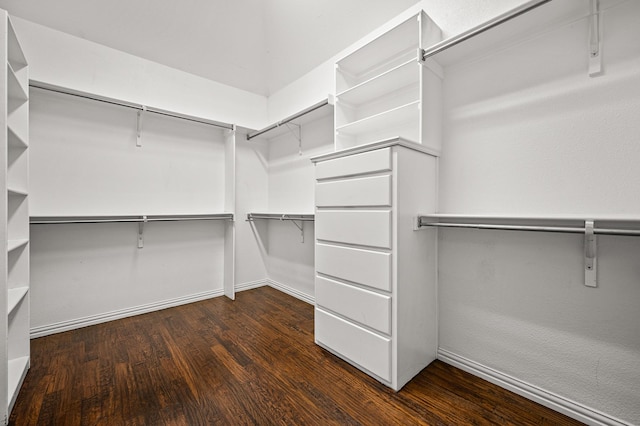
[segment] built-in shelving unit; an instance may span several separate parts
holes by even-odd
[[[2,354],[3,381],[0,385],[0,400],[6,401],[2,405],[2,421],[6,422],[29,366],[30,355],[29,336],[29,193],[28,125],[29,103],[28,69],[27,62],[6,11],[2,11],[2,42],[0,46],[6,65],[3,69],[3,112],[0,116],[4,119],[2,143],[2,187],[5,193],[0,221],[4,243],[2,258],[2,306],[7,307],[2,316],[2,338],[4,344]]]
[[[336,62],[335,150],[340,150],[393,137],[400,137],[414,142],[428,145],[435,149],[439,149],[439,133],[440,123],[439,106],[441,95],[440,79],[420,63],[422,49],[440,41],[440,30],[424,13],[420,12]]]

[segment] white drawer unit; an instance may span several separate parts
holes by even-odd
[[[323,182],[316,183],[315,195],[316,206],[323,207],[358,206],[391,206],[391,177],[389,174],[380,176],[372,176],[363,178],[351,179],[343,179],[335,181]]]
[[[358,153],[352,156],[336,158],[328,161],[316,164],[316,179],[321,180],[321,179],[332,178],[387,171],[391,171],[391,153],[389,148],[374,151]]]
[[[321,240],[384,248],[391,248],[391,220],[392,212],[389,210],[364,210],[360,211],[354,210],[318,210],[315,218],[316,222],[315,227],[316,239]]]
[[[312,158],[316,166],[315,258],[316,275],[315,304],[315,337],[316,343],[371,375],[397,391],[435,359],[437,349],[436,308],[435,230],[415,231],[405,219],[421,212],[435,212],[436,159],[420,145],[397,138]]]
[[[343,355],[352,362],[385,381],[389,381],[391,377],[390,359],[391,355],[391,343],[390,339],[377,334],[336,316],[321,309],[316,309],[315,314],[316,339],[329,349]]]
[[[316,278],[315,293],[316,303],[328,309],[349,319],[388,335],[391,335],[391,296],[370,291],[347,284],[318,276]]]
[[[315,251],[315,262],[316,272],[377,289],[391,292],[391,253],[379,251],[317,243]]]

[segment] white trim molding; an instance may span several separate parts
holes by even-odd
[[[267,281],[269,286],[275,289],[283,292],[301,300],[312,305],[316,304],[315,303],[315,298],[307,294],[289,286],[273,280],[269,279]]]
[[[235,291],[238,292],[249,290],[269,285],[269,283],[267,279],[263,279],[261,280],[257,280],[243,283],[235,285]]]
[[[630,424],[566,398],[530,384],[511,376],[439,347],[437,358],[444,362],[490,382],[549,408],[589,425],[600,426],[631,426]]]
[[[121,309],[113,311],[65,321],[34,327],[30,329],[30,338],[32,339],[71,330],[115,320],[169,308],[212,298],[224,295],[222,288],[217,290],[203,292],[147,304]]]

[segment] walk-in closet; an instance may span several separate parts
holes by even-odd
[[[1,306],[0,423],[9,425],[380,424],[535,424],[640,426],[640,3],[635,0],[393,0],[241,0],[192,3],[0,0],[2,136],[0,181],[5,195],[0,215],[3,246]]]

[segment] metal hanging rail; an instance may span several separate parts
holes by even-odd
[[[235,130],[235,125],[216,121],[203,118],[147,106],[93,94],[86,93],[70,89],[35,81],[30,81],[29,85],[30,87],[48,91],[77,97],[123,107],[152,113],[193,122],[209,125],[229,130]]]
[[[557,226],[547,225],[543,226],[539,225],[525,225],[511,224],[489,223],[479,223],[481,218],[479,218],[477,223],[472,223],[460,222],[456,219],[434,215],[418,216],[417,228],[429,227],[464,228],[498,230],[525,231],[541,232],[570,233],[585,234],[586,227]],[[640,229],[608,228],[593,228],[594,234],[601,235],[636,236],[640,236]],[[589,220],[580,219],[564,218],[557,219],[553,218],[521,218],[524,221],[572,221],[588,222]],[[619,220],[613,219],[604,219],[600,220],[591,220],[594,222],[613,222]],[[503,218],[506,220],[519,220],[520,218]],[[450,220],[457,220],[454,222],[447,222]],[[629,222],[624,219],[623,222]],[[492,221],[496,219],[491,218]],[[447,221],[440,221],[442,219]]]
[[[246,139],[250,140],[261,135],[279,127],[321,108],[329,104],[328,98],[299,112],[295,114],[268,126],[260,130],[247,134]]]
[[[137,223],[167,221],[182,221],[205,220],[233,220],[235,216],[231,213],[221,213],[219,214],[183,215],[150,215],[128,216],[120,216],[116,215],[112,216],[34,216],[30,217],[30,224],[63,224],[86,223],[115,223],[130,222]]]
[[[435,55],[452,47],[513,19],[530,11],[551,1],[552,0],[537,0],[539,1],[528,2],[512,10],[468,31],[444,41],[428,49],[423,49],[421,53],[423,61]]]
[[[291,214],[269,213],[247,213],[247,221],[252,221],[258,219],[274,220],[278,220],[285,221],[283,220],[298,221],[314,221],[314,214]]]
[[[609,226],[627,223],[640,224],[640,218],[598,218],[576,217],[500,217],[438,214],[417,216],[416,229],[428,227],[465,228],[475,229],[542,232],[584,234],[584,285],[590,287],[597,287],[597,235],[634,236],[640,236],[640,228],[608,227],[595,227],[596,222],[600,222]],[[548,223],[563,223],[563,225],[552,225]],[[579,222],[582,226],[572,226]]]
[[[314,214],[289,214],[267,213],[248,213],[246,221],[251,222],[260,219],[272,220],[289,221],[297,227],[300,232],[301,243],[304,243],[304,222],[309,222],[314,221]],[[300,224],[296,223],[300,221]]]
[[[129,216],[120,216],[116,215],[112,216],[34,216],[30,217],[30,224],[36,225],[45,224],[69,224],[92,223],[138,223],[137,246],[141,250],[144,246],[144,225],[149,222],[165,222],[205,220],[228,220],[233,221],[234,217],[233,213],[220,213],[217,214],[179,215],[151,215]]]

